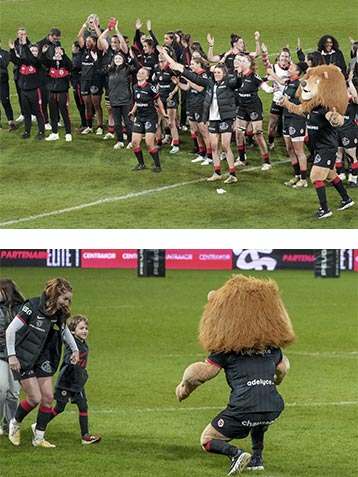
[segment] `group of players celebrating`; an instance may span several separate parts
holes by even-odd
[[[131,45],[128,37],[120,32],[116,18],[109,19],[107,27],[102,29],[97,14],[91,14],[79,30],[70,59],[61,45],[61,31],[53,27],[46,37],[36,43],[31,43],[25,28],[18,28],[16,41],[9,41],[9,51],[1,50],[1,98],[9,124],[9,130],[15,130],[13,114],[10,102],[7,69],[10,60],[14,65],[14,78],[22,114],[16,121],[24,121],[23,140],[30,137],[32,121],[37,120],[39,130],[36,139],[50,141],[59,141],[60,115],[65,126],[65,141],[73,141],[69,111],[69,89],[71,84],[81,122],[76,131],[84,135],[94,133],[106,140],[117,138],[114,149],[131,148],[138,162],[133,171],[146,169],[141,143],[143,137],[154,162],[153,172],[162,172],[159,151],[166,144],[171,144],[170,155],[180,152],[179,132],[189,129],[194,143],[192,162],[204,165],[213,164],[213,173],[207,180],[211,182],[222,180],[221,167],[224,158],[228,163],[229,174],[224,182],[229,184],[237,182],[236,169],[247,164],[246,149],[257,144],[262,158],[262,171],[272,169],[269,154],[275,145],[275,137],[283,135],[295,176],[284,184],[296,189],[307,188],[307,159],[314,156],[314,144],[309,143],[304,118],[291,113],[278,104],[284,94],[293,102],[297,102],[296,91],[307,68],[323,64],[335,63],[346,77],[349,103],[344,126],[338,130],[339,145],[336,164],[337,172],[342,180],[346,178],[343,159],[348,159],[348,187],[357,187],[358,164],[356,154],[357,142],[357,59],[358,43],[350,38],[352,60],[348,67],[335,37],[326,34],[319,40],[317,51],[304,55],[298,41],[297,54],[300,61],[293,63],[288,47],[283,47],[274,61],[270,63],[267,46],[260,42],[260,32],[254,32],[255,50],[248,51],[243,38],[235,33],[230,36],[230,49],[220,54],[214,54],[215,43],[212,34],[207,34],[208,50],[206,54],[201,44],[179,30],[165,32],[162,47],[152,29],[151,20],[146,21],[147,35],[143,32],[141,19],[136,19],[134,40]],[[268,124],[268,144],[263,135],[263,107],[259,94],[260,89],[273,95]],[[103,92],[108,115],[108,132],[104,131],[102,102]],[[257,74],[257,60],[261,55],[265,69],[265,77]],[[238,156],[235,161],[232,146],[237,147]],[[51,131],[45,138],[45,130]],[[97,128],[93,127],[94,116]]]

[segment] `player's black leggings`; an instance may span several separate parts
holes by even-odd
[[[69,114],[68,103],[69,99],[68,95],[68,91],[63,91],[58,93],[50,92],[49,97],[49,105],[51,121],[52,132],[57,134],[58,130],[58,126],[59,112],[64,120],[65,131],[67,135],[71,133],[71,124]]]
[[[32,121],[31,118],[31,114],[35,115],[37,120],[39,131],[40,133],[44,134],[45,128],[44,129],[45,120],[42,108],[42,102],[41,93],[39,88],[31,90],[21,90],[21,101],[23,109],[23,113],[25,117],[25,132],[30,134]]]
[[[8,121],[12,121],[14,119],[13,116],[13,112],[12,107],[10,102],[9,87],[9,82],[5,82],[0,84],[0,99],[2,104],[5,111],[6,116],[8,120]]]
[[[111,106],[112,114],[114,122],[116,136],[118,142],[123,142],[123,133],[122,120],[126,128],[126,131],[128,142],[131,142],[132,136],[132,125],[130,120],[128,114],[131,108],[130,103],[125,105],[117,106]]]

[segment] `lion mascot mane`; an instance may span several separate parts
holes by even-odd
[[[301,101],[301,105],[296,105],[290,102],[286,95],[278,104],[287,108],[290,112],[301,115],[304,115],[312,111],[315,107],[322,106],[328,110],[326,117],[333,127],[342,126],[344,122],[343,114],[345,114],[348,104],[348,99],[345,79],[340,69],[333,65],[323,65],[309,68],[303,77],[297,90],[296,95]]]
[[[295,341],[295,336],[290,319],[279,294],[278,286],[274,281],[258,279],[237,274],[230,279],[218,290],[209,292],[208,301],[202,316],[199,329],[199,339],[205,351],[216,354],[223,352],[250,353],[264,352],[268,348],[277,348],[286,347]],[[221,369],[207,362],[196,362],[186,368],[181,383],[177,386],[176,395],[179,402],[187,398],[193,390],[208,380],[215,377]],[[275,384],[280,384],[289,370],[289,362],[285,355],[276,370],[275,379]]]

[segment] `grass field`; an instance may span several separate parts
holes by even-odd
[[[188,133],[181,134],[181,152],[172,157],[167,145],[161,153],[163,173],[157,175],[145,170],[136,174],[130,171],[136,162],[132,151],[113,151],[113,141],[102,141],[101,137],[75,135],[72,143],[64,143],[64,131],[60,130],[61,140],[56,143],[36,142],[33,136],[28,142],[19,140],[24,126],[20,126],[17,132],[10,134],[5,129],[0,132],[1,150],[0,166],[2,186],[0,194],[0,228],[61,229],[81,228],[118,229],[250,229],[254,228],[291,229],[353,229],[357,227],[356,208],[334,214],[332,218],[318,222],[311,219],[318,206],[314,188],[293,191],[282,184],[293,174],[282,140],[277,140],[277,145],[271,156],[273,169],[265,174],[260,170],[261,160],[257,146],[248,152],[249,165],[238,173],[239,183],[231,186],[222,186],[228,192],[222,196],[216,193],[216,184],[207,184],[206,179],[211,173],[211,168],[191,163],[187,152],[193,147]],[[207,49],[206,35],[209,31],[215,38],[215,53],[228,50],[230,33],[235,32],[244,37],[250,50],[254,49],[253,33],[258,29],[261,33],[261,40],[267,44],[272,59],[283,45],[289,44],[296,62],[295,46],[299,36],[304,51],[314,50],[319,37],[328,32],[337,38],[347,61],[349,57],[348,36],[358,37],[356,17],[353,13],[358,5],[358,0],[337,2],[332,0],[312,2],[305,0],[296,5],[275,0],[265,3],[261,1],[239,2],[231,0],[212,3],[181,1],[166,2],[159,0],[152,4],[142,1],[117,4],[108,1],[99,11],[97,2],[76,1],[76,7],[68,0],[49,5],[42,0],[19,1],[1,0],[1,29],[2,47],[6,49],[8,38],[14,38],[18,26],[26,26],[31,40],[36,41],[45,36],[51,27],[57,25],[62,31],[62,43],[67,51],[89,13],[96,11],[105,27],[108,18],[114,15],[119,18],[120,30],[133,39],[135,18],[141,17],[144,23],[147,18],[151,18],[154,32],[161,40],[165,31],[179,28],[189,33]],[[340,199],[332,188],[327,191],[329,205],[334,209]],[[262,93],[265,113],[265,131],[271,97]],[[71,99],[72,126],[78,126],[78,114]],[[13,87],[11,100],[16,118],[20,112]],[[352,198],[358,200],[357,190],[352,190]],[[147,164],[152,164],[149,155],[145,153]],[[260,73],[265,74],[260,60]],[[7,122],[2,111],[3,124]],[[222,172],[228,172],[225,164]]]
[[[23,423],[22,443],[19,448],[13,447],[5,436],[0,437],[0,475],[12,477],[72,475],[78,477],[91,475],[133,477],[185,477],[215,477],[227,475],[228,462],[224,457],[205,453],[200,447],[199,440],[203,428],[227,403],[229,391],[223,375],[197,389],[188,400],[178,405],[174,391],[186,366],[205,357],[197,341],[198,325],[208,290],[217,288],[231,276],[231,272],[168,271],[165,279],[136,278],[136,270],[31,269],[3,268],[1,275],[14,278],[26,296],[37,295],[46,281],[56,275],[65,277],[74,285],[73,313],[86,314],[90,318],[88,381],[86,388],[90,407],[89,412],[90,432],[102,435],[102,442],[95,446],[81,446],[76,410],[68,409],[48,426],[47,439],[57,445],[56,449],[36,449],[31,446],[31,425],[36,415],[28,416]],[[249,274],[265,278],[269,276],[277,281],[297,335],[297,342],[285,351],[291,362],[290,373],[279,389],[286,403],[286,410],[267,434],[264,454],[265,470],[255,474],[265,477],[350,477],[356,476],[357,460],[357,347],[358,343],[356,274],[344,271],[339,279],[314,279],[312,271],[277,271],[273,273],[259,272]],[[239,442],[250,451],[250,442],[246,439]]]

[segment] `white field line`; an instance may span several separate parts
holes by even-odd
[[[178,404],[178,407],[159,408],[147,408],[125,409],[121,408],[109,409],[97,409],[91,408],[91,413],[100,414],[107,414],[130,413],[154,413],[185,412],[199,411],[214,410],[222,410],[224,406],[209,406],[187,407]],[[341,401],[339,402],[324,402],[302,403],[286,403],[284,407],[307,407],[312,408],[319,407],[354,406],[358,405],[358,401]]]
[[[342,351],[336,352],[311,352],[289,351],[286,356],[297,355],[310,357],[325,358],[330,358],[347,359],[358,358],[358,351],[346,352]],[[161,355],[161,357],[172,358],[179,358],[184,356],[178,353],[177,354]],[[186,358],[192,357],[197,357],[205,359],[205,355],[198,353],[197,354],[185,355]]]
[[[208,178],[203,178],[169,185],[137,192],[129,193],[121,196],[104,198],[96,201],[62,209],[61,209],[21,218],[7,221],[0,223],[0,227],[6,226],[43,218],[62,214],[79,210],[86,208],[123,200],[127,200],[149,194],[161,192],[180,187],[205,181]],[[261,165],[256,167],[247,168],[241,171],[244,172],[249,172],[254,170],[261,169]],[[273,164],[277,165],[283,164],[291,161],[287,159],[288,160],[278,161]]]

